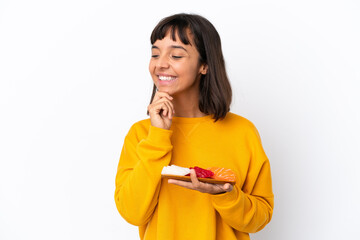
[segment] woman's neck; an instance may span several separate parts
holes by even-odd
[[[173,102],[175,110],[175,117],[185,117],[189,118],[202,117],[206,115],[207,114],[202,113],[199,108],[199,98],[198,94],[188,95],[180,95],[174,96]]]

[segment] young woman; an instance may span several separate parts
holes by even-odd
[[[151,34],[152,53],[149,68],[154,84],[153,92],[148,111],[150,118],[136,123],[130,129],[125,139],[116,176],[115,202],[118,210],[125,220],[134,225],[139,226],[140,239],[194,239],[198,240],[221,239],[249,239],[249,233],[260,231],[271,219],[273,208],[273,196],[269,162],[263,150],[258,132],[252,123],[246,119],[233,113],[229,112],[232,94],[225,68],[219,35],[213,25],[207,20],[199,15],[185,14],[177,14],[161,20]],[[191,169],[191,182],[160,178],[163,167],[171,164],[186,167],[198,166],[202,168],[221,167],[232,169],[236,174],[236,185],[201,183],[197,178],[195,172]]]

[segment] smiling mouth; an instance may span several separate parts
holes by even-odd
[[[162,81],[172,81],[176,79],[178,77],[172,76],[166,76],[158,75],[159,80]]]

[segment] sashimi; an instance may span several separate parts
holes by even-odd
[[[194,169],[197,177],[200,178],[210,178],[215,174],[212,171],[201,168],[197,166],[193,167],[190,167],[190,169]],[[190,176],[190,174],[185,175],[188,176]]]
[[[216,181],[235,183],[236,177],[235,173],[230,169],[219,167],[212,167],[205,169],[197,166],[188,168],[184,167],[180,167],[175,165],[170,165],[172,166],[164,166],[161,173],[163,175],[184,176],[190,176],[190,169],[194,169],[196,174],[197,178],[204,179],[212,179]]]
[[[211,171],[215,174],[210,178],[212,178],[220,180],[230,181],[234,181],[236,180],[236,176],[234,172],[230,169],[218,167],[212,167],[207,169]]]

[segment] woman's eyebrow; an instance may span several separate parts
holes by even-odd
[[[185,50],[187,53],[187,51],[184,47],[177,45],[171,45],[171,48],[176,48]]]
[[[185,50],[187,53],[187,50],[183,47],[179,45],[171,45],[170,48],[181,49]],[[154,49],[158,49],[160,48],[154,45],[153,44],[151,48]]]

